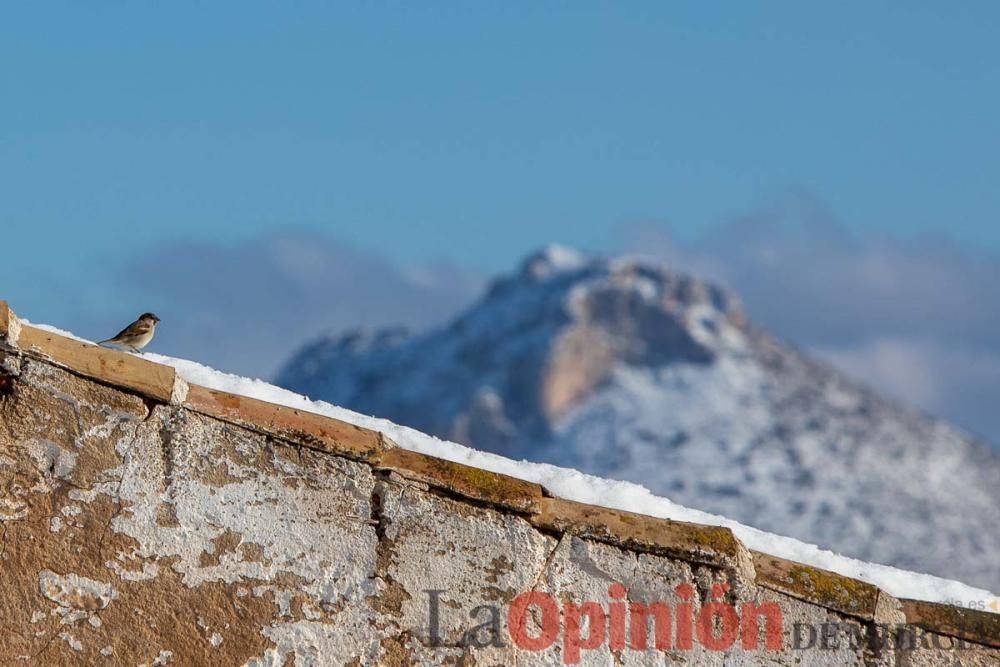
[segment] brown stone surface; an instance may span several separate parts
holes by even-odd
[[[1000,649],[1000,614],[934,603],[906,599],[901,600],[906,620],[909,624],[941,634],[981,643]]]
[[[30,664],[151,664],[162,650],[171,650],[176,664],[210,664],[220,656],[197,624],[197,617],[211,618],[216,627],[227,627],[232,659],[245,659],[263,651],[269,644],[248,619],[268,620],[271,605],[264,599],[239,599],[233,586],[220,581],[194,589],[178,585],[178,575],[169,569],[169,563],[152,557],[151,562],[161,566],[161,576],[145,581],[124,581],[107,566],[112,554],[135,552],[135,540],[112,529],[112,519],[125,510],[112,492],[120,483],[121,461],[115,445],[131,442],[148,414],[142,399],[84,380],[37,361],[24,360],[14,395],[0,399],[0,510],[3,532],[0,563],[4,576],[0,580],[0,658],[5,662],[20,659]]]
[[[556,498],[543,498],[541,505],[541,511],[530,519],[534,525],[542,529],[575,534],[641,551],[673,556],[691,562],[739,570],[744,578],[753,580],[753,569],[748,552],[728,528],[698,525],[594,506]]]
[[[394,471],[405,477],[423,482],[435,487],[472,499],[525,513],[533,513],[539,511],[543,493],[541,486],[511,477],[407,450],[396,448],[382,453],[374,465],[377,469]]]
[[[870,584],[821,569],[754,551],[752,551],[758,584],[839,612],[870,621],[875,618],[880,589]]]
[[[119,387],[134,391],[142,395],[166,402],[170,401],[174,393],[175,373],[173,368],[146,360],[136,355],[104,348],[64,337],[27,325],[22,325],[17,346],[33,356],[40,356],[82,375]]]
[[[188,388],[184,404],[193,410],[243,426],[277,436],[310,448],[334,453],[357,460],[371,461],[381,452],[395,445],[380,433],[327,417],[247,397],[226,393],[192,384]]]
[[[373,575],[375,535],[368,522],[372,479],[366,468],[344,459],[269,441],[266,437],[174,407],[158,406],[151,412],[141,398],[87,380],[36,359],[21,358],[14,393],[0,398],[0,517],[3,543],[0,549],[0,662],[54,665],[101,664],[153,664],[158,659],[184,665],[234,664],[307,655],[310,646],[324,646],[326,656],[345,650],[364,656],[378,641],[363,630],[368,626],[367,583]],[[343,638],[334,636],[334,627],[346,628]]]
[[[6,337],[10,328],[11,318],[14,316],[6,301],[0,300],[0,336]]]

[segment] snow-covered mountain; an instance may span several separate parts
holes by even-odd
[[[996,589],[1000,583],[1000,458],[992,450],[948,425],[892,403],[749,324],[735,296],[715,285],[635,259],[587,259],[567,249],[552,247],[528,258],[515,274],[498,279],[481,300],[444,328],[415,336],[397,329],[318,340],[299,351],[279,374],[278,383],[290,389],[493,452],[574,467],[598,475],[637,482],[680,503],[815,543],[859,558],[937,574]]]

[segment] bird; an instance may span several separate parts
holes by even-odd
[[[150,312],[145,312],[136,320],[112,338],[99,342],[98,345],[124,348],[137,353],[150,343],[154,336],[156,326],[160,319],[157,315]]]

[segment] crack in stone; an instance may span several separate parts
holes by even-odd
[[[0,561],[2,561],[5,555],[7,546],[7,537],[9,529],[9,523],[5,520],[3,524],[3,529],[2,540],[2,544],[0,544]]]
[[[382,494],[388,489],[389,484],[382,484],[380,490],[380,482],[387,482],[388,476],[380,478],[377,475],[370,499],[370,510],[369,523],[374,529],[377,541],[375,548],[375,565],[371,579],[383,581],[386,587],[382,594],[376,597],[376,604],[385,607],[381,611],[386,614],[386,608],[392,611],[394,607],[402,604],[402,599],[393,599],[400,594],[410,596],[395,579],[389,574],[388,570],[394,560],[393,543],[386,537],[386,528],[390,521],[384,514]],[[405,491],[404,487],[400,493],[400,501]],[[398,614],[400,609],[393,610]]]
[[[385,519],[382,513],[382,498],[378,490],[378,481],[374,485],[370,500],[370,513],[369,522],[374,528],[378,543],[376,547],[381,544],[385,537],[385,526],[382,524]]]
[[[30,663],[32,664],[51,648],[52,644],[58,637],[58,627],[52,629],[52,634],[42,647],[40,648],[38,652],[31,656]]]
[[[368,502],[368,525],[375,529],[375,567],[372,573],[372,579],[385,579],[387,575],[381,571],[384,565],[382,561],[383,555],[392,556],[382,551],[387,548],[385,536],[386,517],[382,512],[382,496],[379,492],[379,485],[377,477],[372,489],[372,495]]]
[[[563,541],[568,535],[568,533],[562,533],[546,558],[530,589],[531,590],[537,589],[543,577],[554,560],[556,554]]]

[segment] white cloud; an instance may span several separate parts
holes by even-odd
[[[818,348],[814,352],[855,377],[873,386],[877,386],[892,396],[918,406],[940,406],[948,393],[944,380],[935,368],[943,353],[934,343],[923,343],[902,339],[877,339],[854,347],[826,349]]]
[[[154,310],[163,319],[156,342],[156,351],[201,361],[238,373],[269,377],[303,343],[323,333],[367,326],[404,325],[419,328],[440,322],[476,297],[484,284],[482,277],[446,264],[401,268],[384,258],[357,250],[315,234],[280,234],[230,246],[211,243],[186,241],[164,245],[134,259],[124,270],[133,277],[135,294],[129,297],[131,311],[114,314],[126,322],[134,310]],[[98,332],[89,321],[80,330]]]
[[[813,351],[850,374],[889,395],[922,408],[935,415],[947,417],[974,432],[988,436],[995,442],[1000,442],[995,406],[1000,392],[1000,350],[968,347],[958,343],[952,344],[929,340],[893,339],[877,339],[857,346],[835,349],[818,349]]]
[[[995,408],[1000,395],[1000,299],[995,298],[1000,280],[1000,256],[963,247],[943,239],[856,238],[835,222],[827,210],[807,194],[796,193],[773,207],[728,223],[696,243],[680,243],[662,226],[632,229],[627,248],[664,259],[676,267],[716,279],[740,294],[752,319],[777,336],[820,354],[850,374],[887,393],[1000,443],[1000,413]]]

